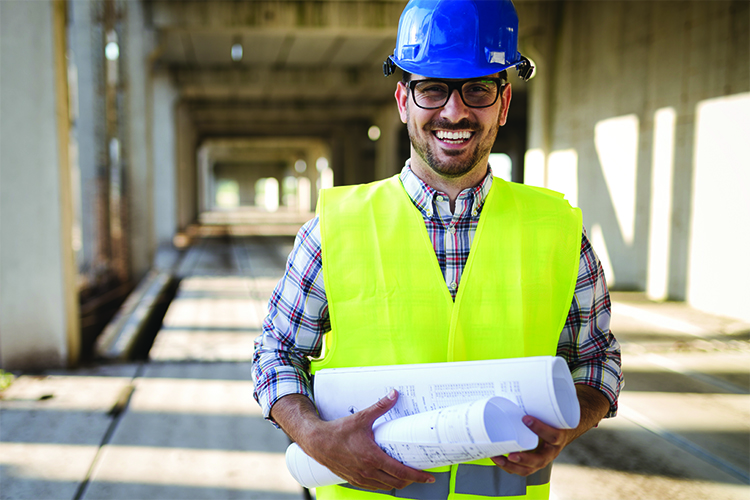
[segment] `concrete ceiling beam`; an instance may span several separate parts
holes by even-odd
[[[302,68],[273,68],[268,66],[252,68],[214,66],[209,68],[176,67],[172,71],[175,82],[181,90],[182,98],[193,100],[201,98],[214,99],[229,98],[273,100],[286,101],[290,99],[302,101],[328,99],[352,99],[356,98],[374,99],[379,101],[390,100],[395,89],[396,78],[386,79],[376,68],[322,69]]]
[[[267,127],[272,129],[274,124],[278,124],[279,131],[286,131],[295,128],[311,131],[316,135],[321,128],[327,128],[339,125],[343,122],[355,120],[367,120],[372,121],[382,106],[373,104],[356,106],[351,104],[340,106],[313,106],[302,109],[298,107],[274,107],[264,108],[253,106],[244,106],[239,108],[229,109],[222,107],[212,107],[201,110],[194,110],[190,113],[191,119],[199,134],[209,130],[225,130],[231,132],[252,129],[263,130]]]
[[[283,31],[291,29],[298,30],[338,30],[361,33],[362,29],[382,30],[387,29],[394,34],[401,13],[406,3],[404,0],[370,0],[348,1],[339,0],[307,1],[248,1],[244,2],[217,0],[208,2],[204,0],[160,1],[152,0],[150,3],[152,24],[156,29],[220,31],[230,28]]]

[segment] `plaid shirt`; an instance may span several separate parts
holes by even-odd
[[[254,395],[267,419],[272,405],[283,396],[297,392],[313,399],[309,376],[310,357],[318,357],[321,351],[323,335],[331,329],[323,278],[319,221],[317,217],[301,227],[287,263],[286,272],[276,287],[270,299],[262,333],[256,340],[253,364]],[[589,385],[601,391],[611,402],[608,417],[616,415],[618,397],[622,384],[619,345],[610,331],[610,300],[602,268],[584,232],[582,239],[579,272],[573,301],[558,344],[557,355],[566,359],[575,383]],[[400,179],[407,193],[422,214],[448,288],[455,299],[462,272],[468,256],[483,204],[489,192],[493,178],[490,171],[479,186],[461,191],[451,214],[448,196],[433,189],[416,176],[407,164],[401,172]]]

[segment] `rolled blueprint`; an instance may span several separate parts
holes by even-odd
[[[490,397],[471,402],[391,420],[374,427],[374,440],[385,453],[408,466],[422,470],[476,460],[534,448],[538,445],[538,437],[522,423],[523,413],[519,407],[507,399],[499,397]],[[286,460],[288,469],[294,478],[303,486],[311,488],[346,482],[305,454],[297,444],[291,444],[287,451]]]
[[[492,396],[504,397],[519,406],[524,413],[531,415],[556,428],[575,428],[579,422],[580,410],[573,381],[565,360],[559,357],[542,356],[537,357],[476,361],[352,368],[323,369],[316,373],[314,381],[315,403],[323,420],[331,420],[352,414],[369,406],[393,389],[399,391],[399,398],[395,406],[377,421],[376,425],[386,421]]]
[[[286,464],[289,471],[296,481],[305,488],[313,488],[344,483],[347,482],[332,472],[326,467],[322,465],[307,455],[296,443],[292,443],[287,449],[286,454]]]

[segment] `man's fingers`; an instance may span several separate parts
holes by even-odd
[[[396,403],[398,399],[398,392],[393,388],[388,394],[369,407],[359,412],[360,415],[371,423],[371,424],[381,416],[388,412]]]
[[[372,478],[361,477],[361,479],[363,486],[370,489],[389,490],[394,488],[399,489],[403,488],[413,482],[400,479],[381,470],[375,470]]]
[[[526,414],[522,420],[524,424],[538,436],[542,441],[555,446],[560,446],[564,444],[564,432],[560,429],[550,426],[539,420]]]
[[[385,455],[385,460],[377,463],[371,462],[356,472],[349,482],[359,487],[370,489],[390,490],[394,488],[399,489],[403,488],[414,482],[434,482],[434,477],[430,474],[410,468],[391,458]]]
[[[386,461],[379,467],[385,473],[399,481],[405,482],[404,486],[409,483],[415,482],[422,483],[433,483],[435,480],[434,476],[426,472],[411,468],[386,455]]]
[[[409,484],[415,482],[421,483],[430,482],[434,482],[434,478],[431,474],[407,466],[383,452],[379,447],[374,446],[372,458],[366,465],[372,470],[376,471],[378,480],[385,482],[393,487],[400,489]]]
[[[522,476],[527,476],[535,472],[535,469],[508,461],[507,457],[492,457],[493,462],[506,472],[517,475]]]
[[[514,452],[504,456],[492,457],[493,462],[507,472],[523,476],[527,476],[546,466],[556,458],[563,446],[553,445],[541,439],[539,446],[535,449],[531,451],[519,452]]]

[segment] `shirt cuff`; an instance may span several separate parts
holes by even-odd
[[[610,404],[610,409],[604,418],[610,418],[616,416],[618,409],[618,400],[620,391],[623,385],[622,375],[618,365],[613,371],[613,367],[606,366],[580,366],[573,370],[572,377],[575,384],[584,384],[599,390],[606,397]],[[591,373],[599,372],[598,377],[592,377]],[[609,363],[615,363],[610,360]]]
[[[270,415],[271,409],[276,402],[281,398],[287,395],[294,394],[301,394],[307,397],[314,402],[312,390],[307,374],[300,372],[293,367],[287,366],[281,366],[268,371],[264,380],[259,382],[256,388],[254,396],[262,408],[263,416],[270,421],[277,427],[279,427],[272,419]]]

